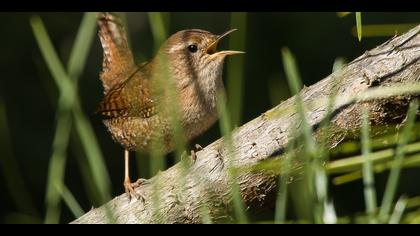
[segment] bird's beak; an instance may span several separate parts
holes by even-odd
[[[224,55],[228,55],[241,54],[246,52],[240,51],[227,50],[223,51],[217,51],[217,46],[218,44],[224,37],[237,30],[238,29],[232,29],[218,36],[216,40],[212,43],[211,43],[207,49],[207,53],[213,56]]]

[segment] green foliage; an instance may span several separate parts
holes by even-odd
[[[245,206],[242,200],[239,184],[236,182],[238,175],[236,168],[233,168],[233,162],[235,158],[234,153],[233,147],[234,147],[232,136],[232,132],[230,115],[227,109],[226,102],[225,94],[219,94],[218,99],[218,112],[220,119],[220,129],[223,136],[224,142],[226,146],[228,151],[226,156],[229,181],[231,185],[231,191],[234,210],[238,223],[247,223],[248,221],[247,216],[245,210]]]
[[[377,206],[376,191],[374,187],[375,186],[374,177],[374,173],[372,169],[372,165],[369,156],[371,151],[370,148],[369,125],[368,111],[365,108],[363,111],[362,134],[362,154],[364,158],[363,167],[363,173],[364,193],[366,208],[366,213],[370,218],[370,222],[374,223],[374,214],[376,210]]]
[[[39,217],[39,214],[36,209],[32,194],[30,192],[27,187],[23,178],[23,174],[20,169],[17,161],[14,155],[12,148],[10,137],[10,132],[8,127],[7,116],[7,110],[4,101],[0,96],[0,140],[2,140],[0,143],[0,150],[3,150],[3,154],[0,157],[0,167],[6,182],[9,191],[15,205],[17,209],[21,212],[25,212]]]
[[[96,195],[100,202],[104,202],[110,199],[109,191],[109,178],[105,166],[102,155],[91,127],[81,110],[77,96],[76,88],[74,84],[81,72],[88,54],[86,49],[90,48],[90,44],[94,35],[96,17],[94,13],[86,13],[81,26],[75,43],[74,50],[84,50],[79,52],[72,52],[69,62],[69,69],[67,74],[54,49],[42,21],[38,16],[31,19],[31,25],[38,44],[56,83],[60,92],[57,114],[57,125],[55,135],[53,142],[53,152],[50,160],[46,199],[46,212],[45,223],[58,223],[60,215],[60,188],[55,187],[64,185],[63,181],[66,163],[66,150],[69,142],[71,127],[74,125],[87,157],[87,164],[90,168],[89,170],[97,189]],[[73,76],[71,79],[68,74]]]
[[[395,155],[395,161],[392,166],[386,187],[382,203],[380,210],[379,215],[382,220],[386,219],[391,209],[395,196],[402,165],[405,154],[405,149],[403,148],[407,145],[409,138],[409,134],[412,130],[417,113],[418,109],[418,102],[416,101],[410,105],[410,106],[406,120],[406,123],[401,133],[401,137],[399,137]]]
[[[242,100],[243,102],[244,76],[244,64],[245,56],[238,56],[233,60],[228,58],[227,66],[228,70],[226,76],[228,96],[228,107],[232,117],[232,122],[233,126],[241,126],[241,120],[243,107]],[[231,28],[234,29],[235,28],[239,30],[229,36],[229,49],[243,51],[245,50],[246,36],[247,31],[246,27],[247,19],[247,13],[240,12],[238,13],[231,13]]]

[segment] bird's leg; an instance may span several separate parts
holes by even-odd
[[[124,153],[125,163],[125,171],[124,186],[125,190],[130,202],[132,196],[137,197],[135,198],[144,200],[144,197],[136,192],[135,189],[136,188],[140,186],[147,181],[144,180],[139,178],[136,182],[132,183],[129,176],[129,151],[127,150],[126,149]]]
[[[196,151],[199,151],[204,149],[200,146],[202,145],[196,144],[195,145],[195,149],[197,150],[192,149],[194,150],[191,150],[191,159],[193,164],[195,163],[197,158]]]

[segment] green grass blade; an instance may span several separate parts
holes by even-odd
[[[388,87],[374,87],[356,94],[352,96],[343,96],[337,97],[335,102],[334,107],[340,107],[349,104],[377,99],[389,98],[394,96],[405,95],[416,95],[420,93],[420,83],[403,83],[400,85],[395,85]],[[276,109],[269,111],[265,113],[268,118],[276,117],[280,115],[285,112],[295,112],[297,108],[292,106],[284,109]],[[330,98],[320,98],[312,101],[307,101],[307,107],[322,106],[327,105]]]
[[[359,42],[361,41],[362,37],[362,27],[361,12],[357,12],[355,13],[356,21],[357,33]]]
[[[364,24],[362,28],[363,28],[363,36],[364,38],[369,37],[386,37],[393,36],[397,34],[401,34],[410,30],[418,25],[417,23],[407,23],[403,24],[370,24],[368,25]],[[352,28],[352,35],[357,36],[357,28],[356,26]]]
[[[35,16],[36,17],[31,18],[31,25],[42,54],[57,84],[61,90],[58,106],[57,117],[57,124],[53,142],[53,151],[50,160],[47,181],[46,206],[46,212],[45,223],[58,223],[60,215],[60,196],[54,186],[54,181],[63,181],[66,161],[66,151],[70,134],[71,126],[70,108],[74,99],[74,95],[68,86],[68,84],[65,79],[67,76],[54,49],[44,26],[40,18]]]
[[[87,163],[89,159],[93,159],[92,163],[97,163],[96,166],[102,168],[106,165],[103,164],[103,158],[97,156],[102,155],[98,149],[96,142],[97,141],[90,141],[89,148],[94,150],[87,153],[83,150],[86,149],[86,139],[92,140],[96,139],[88,122],[86,123],[87,119],[79,108],[80,106],[77,97],[75,101],[76,106],[75,110],[73,106],[73,114],[75,118],[76,127],[78,127],[71,137],[71,147],[75,153],[79,153],[76,156],[84,179],[87,186],[86,188],[91,200],[98,204],[102,202],[100,195],[100,190],[97,190],[98,186],[96,183],[98,179],[104,181],[109,178],[106,173],[104,174],[95,174],[95,179],[91,165]],[[69,71],[73,76],[71,81],[67,76],[61,76],[66,73],[64,68],[59,61],[58,57],[53,55],[55,53],[53,47],[45,48],[42,52],[46,51],[50,56],[51,60],[47,62],[51,71],[56,71],[52,74],[54,75],[54,80],[58,86],[60,93],[66,92],[67,93],[76,94],[76,86],[74,86],[72,80],[76,83],[84,66],[95,31],[95,19],[93,13],[86,13],[81,26],[76,37],[76,41],[71,52],[68,68]],[[40,32],[43,33],[38,36],[42,41],[45,38],[46,30],[41,28]],[[78,129],[89,134],[80,136]],[[35,22],[40,21],[35,16]],[[97,146],[92,146],[92,142]],[[98,184],[101,186],[104,184]]]
[[[72,49],[69,59],[67,69],[69,77],[74,81],[77,81],[80,76],[85,65],[88,54],[90,50],[91,46],[93,40],[96,35],[96,13],[92,12],[88,13],[85,13],[78,31],[73,48]]]
[[[71,132],[70,147],[72,152],[75,157],[78,164],[78,169],[80,173],[83,180],[84,189],[90,202],[93,206],[101,203],[100,194],[94,181],[90,167],[87,162],[87,157],[79,138],[78,134],[74,130]]]
[[[227,89],[229,97],[228,100],[228,105],[232,118],[232,122],[234,126],[239,126],[241,123],[242,112],[242,108],[244,80],[244,70],[245,56],[238,56],[234,58],[228,59],[227,68]],[[231,14],[231,28],[237,28],[238,31],[229,36],[229,49],[242,51],[245,49],[246,35],[246,23],[247,13],[243,12],[236,12]]]
[[[287,188],[288,174],[286,174],[282,176],[279,176],[279,189],[277,195],[275,211],[275,223],[284,223],[286,219],[287,199]]]
[[[213,224],[212,219],[210,215],[209,209],[208,209],[207,205],[203,205],[201,208],[200,214],[202,218],[202,223],[205,224]]]
[[[335,72],[339,72],[344,66],[346,62],[345,58],[339,57],[335,59],[333,65],[332,71],[333,73]]]
[[[179,97],[176,93],[175,84],[174,80],[171,76],[169,69],[169,59],[165,55],[161,55],[161,59],[166,66],[164,68],[164,79],[158,87],[159,86],[164,89],[165,95],[171,98],[167,101],[162,102],[170,102],[167,104],[162,104],[167,107],[168,107],[167,111],[169,111],[170,124],[173,129],[173,134],[175,145],[175,149],[176,161],[180,162],[183,154],[186,149],[187,140],[185,134],[184,128],[181,123],[181,109],[180,104]],[[181,163],[186,164],[185,161]]]
[[[25,183],[24,179],[20,170],[18,162],[13,153],[12,144],[10,137],[10,133],[7,119],[7,115],[6,106],[1,96],[0,99],[0,166],[0,170],[4,176],[4,180],[8,190],[3,189],[3,194],[10,193],[11,198],[15,205],[18,211],[22,213],[29,214],[33,217],[39,217],[39,214],[35,206],[32,195],[29,191]]]
[[[173,130],[173,135],[175,142],[175,153],[177,161],[181,160],[182,153],[185,148],[186,140],[180,123],[179,102],[173,88],[175,86],[170,74],[168,58],[167,59],[163,54],[161,58],[164,66],[163,71],[163,79],[156,86],[157,91],[167,91],[167,96],[169,97],[171,102],[168,104],[159,104],[159,107],[169,107],[170,114],[169,120],[171,127]],[[149,23],[152,31],[154,48],[154,55],[167,38],[169,26],[169,13],[150,12],[148,13]],[[159,175],[159,171],[166,169],[166,163],[165,154],[163,153],[164,147],[164,137],[161,136],[152,142],[152,148],[150,158],[150,175]],[[157,223],[164,223],[166,216],[162,213],[161,185],[164,183],[156,182],[153,185],[153,194],[152,205],[154,210],[153,217],[154,217],[153,221]],[[181,190],[184,185],[185,181],[184,175],[181,175],[179,179],[179,184],[177,184],[176,194],[182,194]],[[163,103],[167,101],[160,101]]]
[[[55,182],[63,182],[64,178],[66,161],[67,157],[66,152],[70,135],[71,127],[71,120],[70,111],[63,108],[62,102],[58,102],[60,103],[58,112],[57,113],[57,118],[58,118],[52,146],[53,148],[53,152],[50,159],[47,181],[46,206],[47,205],[45,220],[45,223],[52,224],[59,223],[60,211],[60,195],[54,185]]]
[[[154,52],[156,53],[161,45],[164,43],[168,35],[169,25],[169,13],[155,12],[149,12],[148,15],[149,20],[154,40]]]
[[[65,203],[66,203],[70,210],[76,218],[77,218],[83,215],[85,213],[84,212],[73,195],[70,191],[62,182],[58,181],[56,182],[55,183],[55,187],[57,191],[62,197]]]
[[[234,158],[232,134],[230,115],[227,108],[225,94],[221,93],[222,94],[218,94],[217,105],[218,114],[220,118],[220,129],[227,149],[227,153],[226,157],[228,170],[229,181],[231,184],[231,191],[233,204],[235,215],[239,223],[247,223],[248,220],[245,209],[245,205],[242,198],[239,185],[236,181],[238,176],[236,168],[233,167],[233,160]]]
[[[319,202],[326,199],[319,199],[317,195],[319,191],[317,181],[318,177],[317,172],[319,169],[321,163],[319,158],[315,159],[317,152],[316,144],[312,134],[312,129],[306,120],[304,104],[299,92],[302,87],[302,84],[297,66],[296,61],[289,49],[284,47],[282,51],[283,64],[290,90],[293,95],[295,95],[295,105],[298,116],[296,126],[300,128],[295,135],[297,135],[297,142],[301,144],[303,151],[299,157],[302,162],[307,164],[303,166],[304,168],[304,174],[302,179],[297,187],[292,189],[292,195],[300,194],[304,197],[299,200],[295,204],[299,217],[319,223],[322,223],[323,213],[323,204]],[[327,196],[324,192],[323,196]]]
[[[407,206],[408,200],[406,197],[403,196],[396,202],[394,210],[390,218],[389,223],[390,224],[398,224],[400,223],[404,212]]]
[[[289,179],[292,176],[291,171],[292,167],[291,160],[294,156],[290,154],[295,147],[292,142],[292,144],[287,146],[285,151],[285,155],[282,156],[282,163],[278,166],[274,164],[268,165],[272,168],[276,168],[278,172],[278,181],[279,185],[277,193],[276,202],[275,208],[274,223],[285,223],[286,219],[287,207],[288,193],[289,195],[288,186]],[[267,169],[265,168],[258,170],[261,171]]]
[[[374,213],[376,212],[377,206],[376,192],[375,187],[374,176],[371,162],[369,158],[370,153],[370,149],[369,124],[368,112],[365,108],[363,111],[362,134],[362,154],[364,158],[363,169],[364,196],[366,207],[366,212],[369,218],[369,222],[374,223]]]
[[[362,166],[364,161],[364,157],[360,155],[347,158],[330,162],[325,166],[329,174],[347,173],[353,171],[360,170]],[[391,148],[382,150],[369,154],[369,159],[376,164],[377,163],[382,163],[391,160],[396,154],[395,150]],[[405,153],[415,153],[420,151],[420,142],[408,144],[403,147]]]
[[[134,157],[136,161],[137,170],[137,174],[139,177],[147,179],[154,175],[158,171],[155,171],[152,175],[151,170],[151,165],[150,155],[144,154],[140,152],[136,152]]]
[[[88,118],[84,114],[81,109],[79,102],[77,102],[73,109],[73,114],[75,129],[79,137],[84,151],[85,151],[94,182],[98,188],[100,195],[101,202],[105,202],[111,198],[110,194],[111,190],[111,183],[102,152],[99,147],[93,128],[89,122]],[[121,159],[123,159],[123,153],[121,153]]]
[[[302,103],[299,93],[302,87],[302,84],[296,63],[296,61],[294,57],[288,48],[284,47],[283,46],[282,51],[283,65],[292,95],[299,97],[300,101],[296,101],[297,105],[300,106],[299,103]],[[299,107],[300,111],[298,109],[298,112],[303,112],[303,108]]]
[[[153,54],[155,54],[166,39],[168,35],[169,25],[169,13],[153,12],[148,13],[149,24],[152,32],[153,38],[154,51]],[[151,157],[149,174],[152,176],[154,175],[159,171],[166,169],[166,162],[165,155],[154,155],[154,157]],[[178,125],[178,116],[174,115],[177,117],[172,117],[173,124],[177,132],[173,135],[179,136],[178,130],[179,132]],[[181,157],[181,152],[178,147],[176,154],[177,161],[180,161]],[[178,110],[176,108],[178,104],[175,104],[176,106],[172,108],[177,111],[175,111],[177,114]],[[169,72],[165,71],[165,75],[169,78]],[[179,143],[184,141],[180,140],[177,144],[180,146],[184,145]],[[141,160],[136,161],[140,164]],[[173,86],[171,83],[167,86]],[[163,84],[158,86],[164,86]],[[162,147],[156,147],[160,149]]]
[[[77,98],[75,106],[73,108],[73,113],[75,121],[76,132],[81,139],[81,143],[86,154],[86,159],[79,159],[77,160],[84,162],[79,165],[88,165],[92,174],[91,176],[99,189],[95,191],[95,188],[91,189],[94,193],[101,203],[102,202],[110,198],[109,193],[110,189],[109,188],[110,182],[102,154],[97,143],[93,130],[91,126],[80,107],[80,103]],[[68,73],[76,85],[86,63],[87,57],[95,35],[96,35],[96,13],[92,12],[93,13],[85,13],[83,18],[73,47],[70,56],[68,67]]]
[[[67,146],[71,118],[68,112],[72,107],[75,120],[76,130],[87,155],[89,164],[94,181],[97,185],[101,194],[102,201],[109,199],[109,176],[107,175],[103,160],[93,132],[92,128],[80,109],[79,101],[75,98],[76,90],[72,82],[66,73],[53,47],[40,18],[36,16],[31,19],[31,24],[42,54],[51,72],[60,92],[57,127],[54,143],[58,143],[59,145],[54,145],[52,158],[51,160],[47,194],[47,202],[51,202],[49,209],[51,210],[47,212],[46,222],[53,223],[58,221],[58,215],[59,209],[56,207],[59,200],[59,195],[53,185],[53,179],[56,180],[64,175],[65,160],[64,153]],[[87,56],[87,54],[78,54],[81,56]],[[79,67],[74,66],[75,70]],[[78,59],[84,60],[82,57]]]
[[[149,171],[151,176],[153,176],[155,175],[161,171],[165,170],[166,166],[165,161],[165,157],[163,154],[159,154],[155,153],[155,154],[150,155],[150,169]],[[156,148],[154,148],[154,150],[157,149],[161,149],[161,148],[163,144],[159,144],[161,145],[154,145],[158,147]]]
[[[294,57],[288,48],[283,48],[282,51],[283,61],[284,67],[291,92],[295,97],[296,108],[300,118],[299,121],[303,123],[301,123],[302,131],[301,131],[304,138],[304,147],[310,155],[314,155],[316,150],[315,145],[315,141],[313,140],[311,128],[307,122],[305,115],[305,110],[302,99],[299,92],[302,87],[302,85],[296,62]]]
[[[352,13],[350,12],[337,12],[337,15],[342,18]]]
[[[334,85],[332,85],[331,91],[332,91],[329,97],[328,101],[326,114],[321,123],[320,130],[324,130],[325,134],[321,136],[320,141],[318,145],[320,161],[322,162],[326,162],[329,160],[330,152],[326,147],[327,140],[331,127],[331,122],[330,122],[335,102],[336,101],[340,83],[342,82],[344,78],[342,75],[341,70],[345,63],[345,59],[340,57],[335,59],[332,70],[336,79],[334,81]],[[328,205],[328,202],[323,202],[324,205]],[[322,168],[324,172],[326,168]],[[325,201],[328,199],[323,199]]]
[[[407,114],[406,123],[403,128],[401,135],[398,141],[398,144],[396,152],[394,165],[391,170],[387,183],[379,214],[381,220],[385,220],[387,217],[391,209],[393,200],[395,197],[396,192],[399,178],[401,170],[401,166],[405,154],[405,150],[404,148],[407,144],[409,136],[409,132],[411,131],[415,121],[416,115],[418,108],[418,102],[416,101],[411,103]]]
[[[152,222],[159,223],[164,222],[164,216],[161,209],[162,207],[162,200],[161,187],[162,183],[158,180],[161,178],[156,177],[164,169],[164,165],[163,161],[164,155],[162,151],[163,142],[163,138],[159,137],[152,143],[152,147],[150,156],[151,170],[151,174],[155,176],[156,182],[153,183],[152,194],[152,206],[154,211],[152,215],[154,217]]]
[[[64,78],[67,78],[67,75],[63,66],[60,62],[60,60],[54,49],[41,18],[38,16],[33,16],[30,20],[31,26],[38,44],[38,45],[50,71],[52,74],[54,80],[61,91],[66,91],[70,90],[67,88],[69,85]],[[70,83],[70,88],[72,86]]]

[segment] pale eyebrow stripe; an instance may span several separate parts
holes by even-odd
[[[183,43],[179,43],[170,48],[169,52],[173,52],[178,50],[184,47],[184,44]]]

